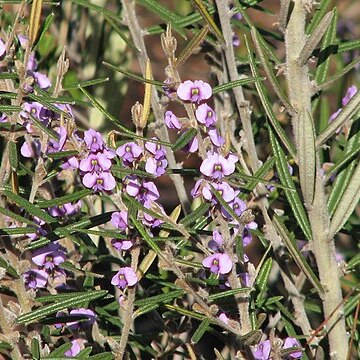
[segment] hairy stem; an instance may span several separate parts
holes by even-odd
[[[145,75],[145,68],[148,57],[146,48],[143,36],[143,32],[138,23],[134,7],[134,1],[128,0],[122,0],[124,11],[124,16],[135,45],[139,51],[138,59],[142,70],[143,75]],[[175,173],[170,176],[174,184],[183,210],[185,214],[189,212],[189,202],[185,187],[183,178]],[[160,105],[160,101],[155,87],[153,87],[151,102],[152,107],[155,117],[158,121],[163,121],[164,117],[164,112]],[[166,153],[170,169],[181,169],[180,165],[176,161],[175,157],[171,149],[166,148]],[[164,131],[160,134],[161,136],[160,140],[170,142],[169,135],[166,127],[164,126]]]
[[[340,279],[335,256],[335,247],[333,239],[328,239],[329,221],[329,216],[327,209],[324,186],[320,174],[320,166],[317,160],[314,166],[318,169],[313,169],[317,174],[315,183],[314,198],[313,204],[307,204],[309,218],[312,230],[313,242],[313,250],[316,260],[319,272],[320,280],[325,290],[323,302],[324,317],[329,320],[329,343],[331,356],[335,359],[344,359],[347,353],[348,347],[348,342],[345,325],[345,319],[340,315],[343,311],[343,306],[341,305],[336,312],[332,314],[335,308],[343,302]],[[307,64],[303,65],[298,63],[298,58],[307,38],[305,32],[306,9],[304,8],[301,0],[294,0],[294,7],[285,33],[286,51],[286,76],[290,101],[297,114],[309,112],[311,115],[311,89]],[[298,116],[294,115],[292,120],[294,133],[296,141],[298,132]],[[297,147],[299,151],[299,143]]]

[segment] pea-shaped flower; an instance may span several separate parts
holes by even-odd
[[[203,266],[210,269],[211,272],[215,274],[226,274],[230,272],[232,268],[233,265],[231,260],[228,254],[224,253],[216,253],[214,254],[209,256],[204,259],[202,263]]]
[[[128,286],[132,286],[136,284],[138,280],[137,276],[133,269],[130,267],[124,267],[119,270],[116,275],[112,278],[111,283],[121,289],[125,289]]]
[[[211,86],[207,83],[201,80],[197,80],[193,81],[187,80],[179,85],[177,90],[177,94],[179,98],[185,101],[189,101],[194,103],[198,103],[205,100],[209,99],[212,95],[212,90]]]

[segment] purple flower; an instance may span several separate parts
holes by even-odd
[[[217,229],[214,229],[213,232],[213,238],[208,244],[209,248],[214,251],[219,251],[224,243],[224,241],[221,234],[220,233]]]
[[[201,105],[200,105],[195,112],[195,114],[196,118],[199,123],[204,125],[207,127],[213,126],[215,123],[217,119],[214,110],[205,103]]]
[[[234,199],[229,203],[229,205],[233,210],[237,216],[240,216],[246,209],[246,203],[238,197],[239,191],[237,191],[236,190]],[[221,208],[222,214],[222,215],[228,219],[232,219],[232,217],[227,211],[224,207]]]
[[[79,354],[82,349],[84,349],[84,340],[82,339],[75,339],[71,341],[71,343],[72,345],[70,349],[63,354],[67,357],[74,357]]]
[[[57,132],[58,136],[59,136],[59,140],[50,139],[48,143],[47,153],[51,153],[63,151],[62,150],[66,141],[67,135],[66,127],[60,126]]]
[[[111,283],[112,284],[120,288],[120,289],[124,289],[128,286],[132,286],[136,284],[138,281],[137,275],[131,267],[125,267],[120,269],[116,275],[112,278]]]
[[[103,150],[104,146],[104,142],[101,134],[98,132],[92,129],[91,129],[84,132],[84,140],[88,147],[91,152],[96,152],[100,150]]]
[[[252,240],[252,235],[250,231],[250,230],[255,229],[258,227],[257,223],[253,221],[245,225],[242,236],[243,240],[243,246],[246,246],[250,244]]]
[[[126,192],[131,196],[135,197],[137,200],[143,204],[146,201],[154,201],[158,199],[160,195],[158,190],[156,186],[153,182],[149,181],[150,182],[144,182],[140,184],[139,180],[137,178],[133,178],[127,183],[126,188]]]
[[[41,144],[39,140],[37,139],[32,140],[34,141],[29,142],[25,141],[21,147],[20,150],[21,155],[27,158],[34,158],[39,156],[41,152]]]
[[[166,153],[164,146],[157,144],[153,142],[146,142],[145,144],[145,148],[153,155],[156,160],[159,160],[165,157]],[[152,139],[157,140],[156,138],[152,138]]]
[[[247,272],[243,273],[240,273],[239,275],[241,282],[242,286],[246,287],[250,287],[251,285],[250,277],[249,273],[245,273]]]
[[[232,41],[233,46],[236,47],[240,46],[240,38],[235,34],[233,34]]]
[[[74,309],[69,312],[70,317],[72,315],[76,316],[81,315],[79,316],[83,316],[86,318],[83,320],[79,320],[65,323],[71,330],[76,330],[80,328],[88,327],[94,323],[96,319],[96,315],[92,310],[84,308],[80,308],[78,309]]]
[[[228,254],[224,253],[216,253],[214,254],[209,256],[204,259],[202,263],[203,266],[210,269],[211,272],[215,274],[226,274],[230,272],[232,268],[233,265],[231,260]]]
[[[143,212],[143,220],[144,224],[150,227],[155,228],[153,227],[157,227],[164,222],[160,219],[155,218],[149,214],[145,212]],[[144,207],[150,210],[153,210],[153,204],[155,204],[155,202],[153,201],[147,201],[143,203]],[[159,204],[156,203],[157,208],[164,214],[164,212],[163,207]]]
[[[347,92],[344,98],[342,98],[342,106],[346,106],[350,101],[353,96],[357,93],[357,88],[354,84],[347,89]]]
[[[79,200],[78,202],[74,204],[68,203],[50,208],[49,211],[50,215],[57,217],[62,217],[69,216],[73,215],[79,211],[81,207],[81,201]]]
[[[234,200],[235,196],[235,191],[227,182],[223,181],[224,182],[216,183],[211,183],[211,184],[217,192],[218,191],[221,196],[226,202],[230,202]],[[208,185],[203,186],[202,190],[202,194],[205,199],[209,201],[212,201],[213,205],[217,203],[217,199],[213,193],[209,183],[206,184]]]
[[[182,126],[177,117],[170,111],[166,111],[165,113],[164,120],[167,127],[171,129],[181,129]]]
[[[283,347],[283,349],[287,349],[289,348],[296,347],[300,348],[301,347],[299,343],[295,338],[291,337],[287,337],[284,342]],[[294,350],[295,351],[288,355],[289,358],[296,359],[301,358],[302,354],[302,351]]]
[[[64,262],[67,258],[64,252],[60,250],[61,248],[59,244],[52,243],[44,247],[36,250],[35,250],[33,254],[32,261],[37,265],[44,268],[49,270],[53,270],[57,266]]]
[[[225,139],[221,137],[216,128],[209,128],[207,132],[211,141],[215,146],[220,147],[224,145],[225,143]]]
[[[223,176],[231,175],[235,170],[235,163],[239,160],[234,154],[229,154],[226,158],[221,155],[216,153],[212,154],[208,154],[207,158],[202,162],[200,167],[200,171],[205,175],[212,178],[212,179],[221,181]]]
[[[75,170],[73,169],[78,169],[79,165],[79,163],[78,159],[74,156],[73,156],[69,158],[61,165],[61,168],[65,170],[70,169]]]
[[[195,136],[194,136],[191,141],[182,148],[183,151],[187,152],[194,153],[198,150],[199,146],[199,142],[197,137]]]
[[[193,81],[187,80],[179,85],[177,90],[177,94],[179,98],[185,101],[189,101],[194,103],[198,103],[204,100],[209,99],[212,95],[212,90],[211,86],[207,83],[201,80],[197,80]]]
[[[22,274],[24,283],[26,287],[31,289],[44,288],[46,287],[48,276],[47,272],[43,270],[28,270]]]
[[[88,188],[92,188],[95,191],[103,191],[101,190],[109,191],[115,188],[116,184],[115,179],[111,173],[106,171],[102,171],[104,172],[98,173],[94,172],[93,174],[89,172],[85,174],[82,180],[83,184]]]
[[[159,176],[163,175],[165,172],[165,168],[167,167],[168,163],[166,159],[159,159],[157,160],[151,157],[147,159],[145,166],[145,171],[152,175]]]
[[[31,73],[31,74],[36,82],[39,86],[42,89],[46,89],[50,88],[51,84],[51,82],[49,78],[46,75],[35,71]]]
[[[270,355],[271,347],[270,341],[268,340],[267,340],[260,343],[256,346],[254,352],[253,350],[253,355],[256,360],[268,360]]]
[[[128,212],[124,210],[123,210],[119,212],[114,212],[111,217],[111,221],[112,225],[121,230],[121,231],[125,231],[128,227]]]
[[[5,44],[1,38],[0,41],[0,58],[4,56],[2,55],[4,55],[6,51],[6,47]]]
[[[229,319],[226,315],[225,313],[221,313],[218,317],[220,320],[226,324],[230,323],[229,322]]]
[[[133,246],[133,242],[132,240],[124,239],[113,239],[112,238],[111,243],[115,249],[119,251],[124,250],[124,251],[128,250]]]
[[[81,171],[88,172],[95,172],[100,173],[98,172],[109,170],[111,166],[111,162],[104,153],[99,152],[97,153],[91,153],[84,159],[80,161],[79,168]]]
[[[129,142],[121,146],[116,150],[116,154],[121,158],[124,164],[124,165],[129,166],[136,160],[139,158],[142,153],[142,148],[134,142]]]

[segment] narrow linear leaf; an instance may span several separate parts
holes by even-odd
[[[28,313],[22,315],[17,318],[17,324],[29,324],[34,322],[58,311],[77,306],[85,302],[89,302],[103,297],[109,292],[105,290],[101,290],[99,291],[93,291],[80,295],[76,296],[76,295],[71,298],[60,301],[47,305]]]
[[[321,0],[321,5],[318,6],[313,17],[312,17],[311,21],[308,25],[306,31],[307,34],[311,34],[318,25],[323,18],[332,0]]]
[[[210,204],[204,202],[194,210],[193,209],[192,213],[186,216],[180,220],[180,224],[181,224],[186,227],[187,227],[198,220],[199,218],[207,212],[210,206]]]
[[[36,300],[37,302],[46,303],[53,303],[71,299],[75,298],[79,296],[86,296],[90,293],[88,292],[70,292],[68,293],[58,294],[42,296],[43,297],[37,297]]]
[[[170,23],[173,28],[177,32],[185,39],[186,39],[186,34],[184,30],[179,26],[178,25],[178,21],[179,21],[181,17],[172,11],[163,6],[156,0],[142,0],[138,2],[142,6],[144,6],[152,12],[158,16],[167,23]]]
[[[92,95],[83,88],[79,86],[79,88],[89,100],[90,100],[94,107],[98,109],[105,117],[111,121],[125,133],[131,136],[133,135],[132,131],[131,131],[119,123],[119,120],[117,119],[106,110],[104,108]]]
[[[273,262],[272,258],[268,258],[264,263],[261,268],[258,272],[255,283],[257,286],[260,292],[260,293],[264,292],[267,286],[268,278],[269,277],[272,266],[272,262]]]
[[[310,241],[312,237],[310,225],[305,210],[298,194],[296,190],[295,185],[291,176],[288,169],[288,165],[286,157],[271,128],[269,128],[269,134],[272,150],[274,155],[276,159],[276,166],[279,177],[282,184],[294,190],[292,191],[284,189],[285,194],[295,217],[306,238]]]
[[[37,203],[38,206],[42,208],[46,208],[56,206],[64,205],[64,204],[76,201],[84,197],[93,193],[92,190],[88,189],[84,189],[72,194],[69,194],[64,196],[49,200],[39,200]]]
[[[217,37],[221,44],[225,44],[225,40],[220,29],[218,27],[212,17],[203,3],[202,0],[192,0],[192,2],[201,15],[205,21],[210,27],[210,28],[216,37]]]
[[[195,137],[197,133],[197,129],[194,128],[190,128],[190,129],[180,136],[177,140],[172,146],[172,150],[175,151],[182,149],[184,147]]]
[[[133,305],[140,307],[146,305],[154,304],[167,303],[183,295],[185,291],[183,290],[176,290],[170,292],[159,295],[154,296],[145,298],[146,299],[136,300]]]
[[[18,79],[18,74],[14,73],[7,73],[5,72],[0,74],[0,80],[9,79],[14,79],[12,80]]]
[[[211,301],[225,298],[226,297],[232,296],[243,292],[247,294],[248,293],[253,289],[248,287],[242,287],[244,288],[239,288],[225,291],[207,296],[207,300]]]
[[[70,150],[66,151],[63,151],[51,153],[48,153],[47,156],[48,157],[55,160],[62,159],[66,157],[74,156],[79,154],[77,150]]]
[[[225,91],[230,90],[236,87],[246,85],[251,83],[255,83],[261,81],[265,80],[264,79],[263,77],[255,77],[251,78],[245,78],[237,80],[223,84],[217,86],[213,88],[213,94],[216,94]]]
[[[164,83],[159,81],[142,77],[141,75],[135,74],[131,72],[121,68],[113,65],[107,62],[103,61],[102,64],[116,71],[121,73],[126,76],[136,81],[143,83],[148,83],[162,88],[164,85]]]
[[[279,28],[282,33],[284,33],[286,29],[287,25],[289,12],[290,6],[290,0],[280,0],[280,7],[279,24]]]
[[[299,250],[294,241],[291,235],[285,225],[280,218],[280,217],[275,214],[273,218],[274,224],[278,232],[285,244],[292,257],[298,266],[303,272],[309,281],[310,281],[320,294],[324,294],[324,290],[319,280]]]
[[[20,112],[22,110],[21,106],[11,105],[0,105],[0,112],[7,113],[5,114],[10,114],[14,112]]]
[[[356,207],[359,203],[360,197],[360,162],[359,162],[352,176],[350,181],[345,190],[331,220],[330,225],[329,234],[329,238],[333,238],[334,235],[341,229],[348,219]]]
[[[315,133],[314,124],[310,112],[301,111],[298,115],[298,159],[300,183],[302,192],[305,200],[305,204],[309,206],[313,203],[315,188],[315,175],[316,163],[315,140]]]
[[[195,331],[191,339],[191,341],[193,344],[197,344],[201,339],[204,335],[205,333],[208,329],[210,324],[210,320],[209,318],[205,318],[200,324],[196,330]]]
[[[49,137],[57,141],[59,140],[58,135],[52,129],[45,126],[44,123],[30,113],[28,113],[28,116],[31,118],[35,125],[39,129],[48,135],[49,135]]]
[[[62,102],[58,102],[58,99],[53,98],[49,96],[45,97],[46,96],[41,96],[31,93],[30,93],[25,96],[31,100],[38,102],[43,105],[50,110],[54,111],[54,112],[67,118],[70,116],[66,111],[61,110],[56,106],[53,104],[60,103],[64,103]]]
[[[24,223],[29,225],[36,226],[34,222],[26,218],[11,211],[2,207],[0,207],[0,213],[11,218],[12,219],[22,223]]]
[[[294,146],[290,141],[275,116],[272,109],[272,105],[270,102],[265,88],[261,82],[256,82],[255,85],[259,95],[262,105],[271,124],[277,134],[291,155],[295,160],[296,156],[296,152]],[[259,75],[255,61],[248,43],[247,37],[245,35],[245,41],[247,49],[252,74],[256,79]]]
[[[109,77],[101,77],[103,78],[99,78],[86,81],[80,83],[76,83],[70,84],[65,87],[64,88],[65,91],[74,89],[78,89],[80,87],[85,88],[91,86],[96,85],[107,82],[109,81]]]
[[[145,129],[147,123],[150,112],[151,100],[151,92],[152,88],[151,84],[147,83],[145,83],[145,93],[144,97],[143,110],[141,115],[140,126]],[[145,73],[145,77],[151,79],[152,79],[152,73],[151,64],[149,59],[147,59],[146,62]]]
[[[15,268],[11,265],[0,255],[0,267],[5,269],[5,270],[8,274],[16,279],[19,279],[19,276]]]
[[[339,128],[352,118],[355,114],[360,108],[360,91],[358,91],[351,99],[349,102],[342,110],[339,114],[317,138],[316,141],[316,147],[322,146],[337,130]]]
[[[31,341],[31,351],[32,359],[37,360],[41,359],[40,358],[40,345],[38,339],[34,337]]]
[[[349,262],[348,260],[347,269],[350,270],[351,270],[358,266],[360,263],[360,253],[359,253],[353,257]]]
[[[318,44],[321,40],[327,30],[334,15],[334,11],[330,11],[324,16],[320,22],[311,33],[310,37],[306,41],[302,49],[301,49],[299,57],[297,62],[299,66],[305,65],[307,61],[312,54]]]
[[[0,228],[0,236],[9,235],[9,236],[13,235],[26,234],[36,233],[36,228],[18,227],[19,228]]]
[[[10,200],[17,204],[18,206],[26,211],[33,216],[36,216],[43,220],[48,224],[53,223],[58,221],[54,218],[24,198],[20,196],[15,194],[8,190],[4,190],[3,192],[6,197]]]
[[[355,39],[357,40],[351,40],[338,44],[338,51],[336,52],[340,53],[348,51],[350,51],[354,50],[359,49],[360,45],[360,39]]]
[[[46,34],[46,33],[53,21],[55,16],[56,15],[52,12],[47,16],[40,29],[40,34],[37,40],[34,45],[34,49],[36,49],[39,44],[42,40]]]
[[[201,31],[196,34],[187,44],[183,50],[178,57],[174,65],[175,68],[177,68],[189,58],[197,48],[203,41],[205,38],[209,30],[209,26],[208,25],[204,26]]]
[[[251,35],[261,62],[269,81],[274,91],[280,100],[288,110],[295,111],[288,100],[286,95],[279,84],[272,70],[263,50],[262,45],[260,38],[261,36],[254,26],[251,29]]]
[[[18,167],[18,155],[17,146],[15,142],[14,141],[10,141],[9,144],[9,161],[11,166],[13,170],[16,170]]]

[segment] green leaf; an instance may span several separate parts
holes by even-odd
[[[26,218],[0,206],[0,213],[11,218],[12,219],[29,225],[36,226],[33,221],[30,220]]]
[[[256,82],[255,85],[257,90],[263,107],[270,122],[272,126],[292,157],[295,158],[296,156],[296,151],[292,142],[288,138],[285,132],[276,118],[274,114],[272,109],[272,105],[269,100],[267,94],[266,89],[261,82]],[[259,74],[256,66],[255,61],[251,52],[246,36],[245,37],[245,41],[248,53],[248,56],[252,73],[254,78],[259,77]]]
[[[114,355],[112,353],[108,352],[102,352],[104,353],[97,354],[89,357],[88,359],[91,360],[112,360],[114,359]]]
[[[210,319],[208,318],[204,318],[203,320],[195,331],[193,335],[192,336],[191,341],[193,344],[197,344],[201,339],[204,335],[207,330],[208,330],[210,323]]]
[[[311,206],[313,202],[315,189],[316,154],[315,149],[315,131],[312,117],[309,111],[303,112],[303,111],[298,114],[297,120],[298,122],[298,157],[299,175],[301,188],[305,202],[305,205]]]
[[[74,150],[70,150],[66,151],[62,151],[58,152],[50,153],[47,154],[48,157],[55,160],[62,159],[66,157],[68,157],[75,156],[79,154],[78,151]]]
[[[175,64],[173,65],[177,68],[189,58],[203,41],[205,38],[209,30],[209,26],[205,26],[190,40],[177,58]]]
[[[321,0],[321,3],[317,8],[314,15],[311,20],[306,29],[306,34],[311,34],[318,25],[323,18],[326,13],[329,6],[331,2],[331,0]]]
[[[360,162],[359,162],[350,180],[348,185],[346,186],[342,196],[335,210],[330,223],[329,236],[329,240],[341,229],[348,219],[356,207],[359,203],[360,197]]]
[[[356,164],[356,160],[354,160],[337,176],[333,185],[332,190],[329,196],[327,204],[330,216],[333,215],[337,207],[343,196],[344,192],[348,185],[352,177]]]
[[[274,91],[278,97],[287,109],[294,111],[289,101],[288,100],[286,95],[273,72],[272,67],[269,62],[265,54],[264,50],[262,46],[263,41],[260,40],[261,36],[254,26],[251,29],[251,35],[257,51],[259,55],[260,61],[264,69],[268,79]]]
[[[55,15],[54,13],[50,13],[46,18],[42,25],[41,26],[39,32],[40,36],[39,34],[38,38],[33,47],[34,52],[35,51],[39,43],[41,43],[42,40],[46,34],[47,31],[52,23],[54,19]]]
[[[239,288],[225,291],[207,296],[207,300],[211,301],[221,299],[241,293],[245,292],[246,294],[252,290],[252,288],[244,287],[243,288]]]
[[[76,295],[70,298],[61,301],[57,301],[54,303],[44,306],[33,311],[22,315],[17,318],[17,324],[29,324],[41,319],[45,318],[46,316],[54,313],[68,308],[75,307],[85,302],[89,302],[103,297],[109,292],[105,290],[100,290],[98,291],[93,291],[86,293],[82,295]]]
[[[79,200],[88,195],[93,194],[93,191],[89,189],[84,189],[77,192],[60,197],[55,198],[50,200],[38,200],[37,205],[41,208],[46,208],[55,206],[59,206]]]
[[[37,338],[33,337],[31,341],[31,351],[32,359],[37,360],[41,359],[40,358],[40,346],[39,342]]]
[[[31,93],[28,93],[27,96],[30,100],[38,102],[50,110],[51,110],[60,115],[62,115],[66,118],[69,118],[70,115],[66,112],[62,110],[61,110],[56,106],[54,104],[64,103],[59,101],[59,99],[50,97],[47,93],[45,93],[47,96],[42,95],[42,96]]]
[[[119,120],[117,119],[106,110],[104,108],[92,95],[83,88],[79,86],[79,88],[89,100],[90,100],[94,107],[98,109],[105,117],[111,121],[125,133],[130,136],[134,135],[133,134],[129,129],[120,124]]]
[[[185,40],[186,38],[186,34],[184,30],[180,27],[178,26],[178,22],[181,18],[180,16],[163,6],[156,0],[140,0],[142,1],[138,1],[140,5],[144,6],[167,23],[170,23],[174,30],[180,34]]]
[[[5,114],[10,114],[14,112],[20,112],[22,110],[21,106],[9,105],[0,105],[0,112],[7,113]]]
[[[255,283],[257,286],[261,294],[262,293],[263,293],[267,287],[268,277],[269,277],[272,266],[272,262],[273,262],[272,258],[268,258],[264,263],[261,268],[258,272]]]
[[[273,220],[275,226],[278,232],[285,244],[292,257],[298,266],[302,271],[310,282],[311,282],[318,292],[324,294],[325,292],[320,282],[315,274],[299,250],[293,238],[280,218],[275,213]]]
[[[359,49],[360,45],[360,39],[355,39],[357,40],[351,40],[338,44],[338,51],[336,52],[340,53],[348,51],[351,51]]]
[[[18,228],[0,228],[0,235],[12,235],[36,233],[36,228],[20,227]]]
[[[18,155],[17,146],[15,142],[14,141],[10,141],[9,144],[9,161],[11,166],[13,170],[16,170],[18,167]]]
[[[347,269],[350,270],[354,269],[356,267],[360,264],[360,253],[359,253],[353,257],[350,261],[348,261],[347,265]]]
[[[0,76],[0,80],[11,79],[16,80],[14,79],[18,79],[18,74],[14,73],[9,73],[11,72],[7,73],[5,72],[6,73],[1,73]]]
[[[16,279],[19,279],[19,276],[15,268],[11,265],[0,255],[0,267],[5,269],[8,274]]]
[[[189,310],[176,306],[168,304],[163,305],[168,309],[173,312],[176,312],[182,315],[188,316],[188,317],[200,320],[203,320],[205,317],[205,315]]]
[[[176,151],[183,148],[185,146],[195,137],[197,133],[197,129],[193,128],[190,128],[190,129],[180,136],[174,144],[173,143],[172,150],[175,151]]]
[[[100,78],[94,79],[86,81],[79,83],[72,83],[67,85],[63,90],[68,90],[77,89],[80,87],[84,88],[87,87],[104,83],[109,81],[109,77],[102,77]]]
[[[320,147],[333,135],[334,135],[338,128],[339,128],[347,122],[359,111],[360,107],[360,91],[358,91],[351,99],[348,104],[344,107],[337,117],[331,122],[323,132],[319,134],[318,138],[316,140],[316,147]]]
[[[31,203],[27,200],[20,196],[15,194],[8,190],[4,190],[3,193],[7,198],[17,204],[18,206],[26,211],[33,216],[37,216],[39,218],[43,220],[47,223],[50,224],[58,221],[58,220],[54,218],[47,213],[42,210],[38,207]]]
[[[135,74],[129,71],[113,65],[107,62],[103,61],[103,65],[104,65],[116,71],[121,73],[127,77],[129,77],[129,78],[142,83],[148,83],[157,86],[161,88],[164,86],[164,83],[162,82],[150,79],[147,79],[141,76],[142,75]]]
[[[186,227],[187,227],[198,220],[198,219],[206,213],[210,207],[210,205],[211,204],[203,202],[205,203],[201,203],[196,209],[192,211],[192,213],[188,215],[181,219],[179,223]]]
[[[221,44],[225,44],[225,40],[221,31],[215,22],[205,6],[202,1],[203,0],[193,0],[192,2],[199,12],[214,34],[220,42]]]
[[[279,177],[282,184],[294,190],[288,190],[284,189],[285,194],[287,199],[296,219],[304,234],[306,238],[310,241],[312,237],[310,225],[304,208],[299,196],[297,192],[292,178],[289,172],[288,167],[288,163],[284,153],[273,132],[269,127],[269,134],[272,150],[276,160],[276,166]]]
[[[213,94],[216,94],[225,91],[230,90],[238,86],[241,86],[262,81],[266,78],[262,77],[254,77],[252,78],[246,78],[233,81],[223,84],[217,86],[213,88]]]
[[[152,305],[157,304],[157,305],[170,302],[171,301],[182,296],[183,295],[185,291],[183,290],[177,290],[173,291],[170,291],[170,292],[154,296],[145,298],[144,299],[136,300],[134,303],[135,306],[141,307],[147,305]]]

